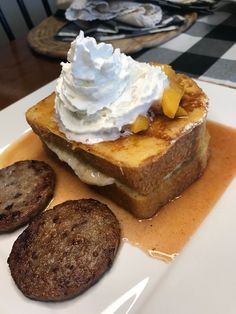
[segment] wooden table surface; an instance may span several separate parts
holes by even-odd
[[[29,47],[25,39],[18,39],[8,43],[10,44],[0,48],[0,110],[36,90],[59,76],[61,70],[60,61],[62,60],[44,57],[33,52]]]

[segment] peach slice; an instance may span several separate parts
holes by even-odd
[[[136,120],[131,124],[130,128],[131,132],[136,133],[143,131],[147,129],[148,129],[149,125],[149,120],[146,116],[140,115],[136,118]]]
[[[179,106],[176,113],[175,117],[184,117],[188,116],[188,113],[187,112],[183,107]]]
[[[164,91],[162,99],[162,105],[163,113],[168,117],[173,119],[175,116],[179,106],[180,101],[184,93],[184,90],[177,82],[170,80],[170,85]]]
[[[163,113],[168,117],[173,119],[175,117],[178,110],[181,99],[184,93],[184,88],[179,84],[177,80],[177,76],[176,72],[172,69],[172,67],[166,64],[162,65],[161,66],[162,69],[168,77],[169,79],[170,84],[164,91],[162,99],[162,105]]]

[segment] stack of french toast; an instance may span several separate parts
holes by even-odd
[[[27,111],[26,118],[35,133],[41,138],[42,142],[62,160],[70,165],[75,172],[82,180],[91,184],[100,192],[128,210],[138,218],[150,218],[165,204],[176,197],[201,175],[207,164],[209,135],[206,129],[206,121],[208,100],[205,94],[191,78],[181,74],[176,74],[177,81],[184,91],[180,104],[185,114],[171,119],[165,115],[155,115],[148,128],[140,132],[131,134],[113,141],[102,142],[97,144],[88,145],[68,140],[59,129],[54,117],[54,93]]]

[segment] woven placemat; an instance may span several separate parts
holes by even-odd
[[[51,16],[44,20],[38,25],[31,30],[28,35],[28,42],[31,48],[38,53],[41,54],[52,57],[65,59],[67,55],[68,50],[70,46],[70,42],[64,42],[55,40],[54,36],[67,22],[65,19]],[[175,30],[158,33],[123,39],[105,41],[108,43],[111,43],[114,48],[120,48],[122,52],[129,54],[137,52],[144,48],[149,48],[163,43],[183,32],[188,28],[196,21],[197,17],[197,13],[196,12],[185,14],[185,23]]]

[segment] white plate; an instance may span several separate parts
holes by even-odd
[[[0,314],[21,314],[32,313],[37,314],[60,313],[76,314],[119,313],[148,313],[168,314],[173,313],[190,314],[209,314],[236,313],[236,300],[235,296],[236,282],[236,199],[235,195],[236,185],[236,180],[234,180],[203,223],[174,262],[168,264],[148,257],[140,250],[127,244],[123,244],[112,268],[99,282],[85,293],[73,300],[60,303],[46,303],[33,301],[24,297],[12,281],[7,264],[7,259],[13,243],[21,230],[8,235],[0,235]],[[46,96],[53,90],[55,83],[54,81],[0,112],[0,149],[10,143],[22,134],[28,127],[24,117],[25,110]],[[209,118],[236,128],[236,117],[235,108],[236,90],[203,82],[198,82],[210,98],[210,107]]]

